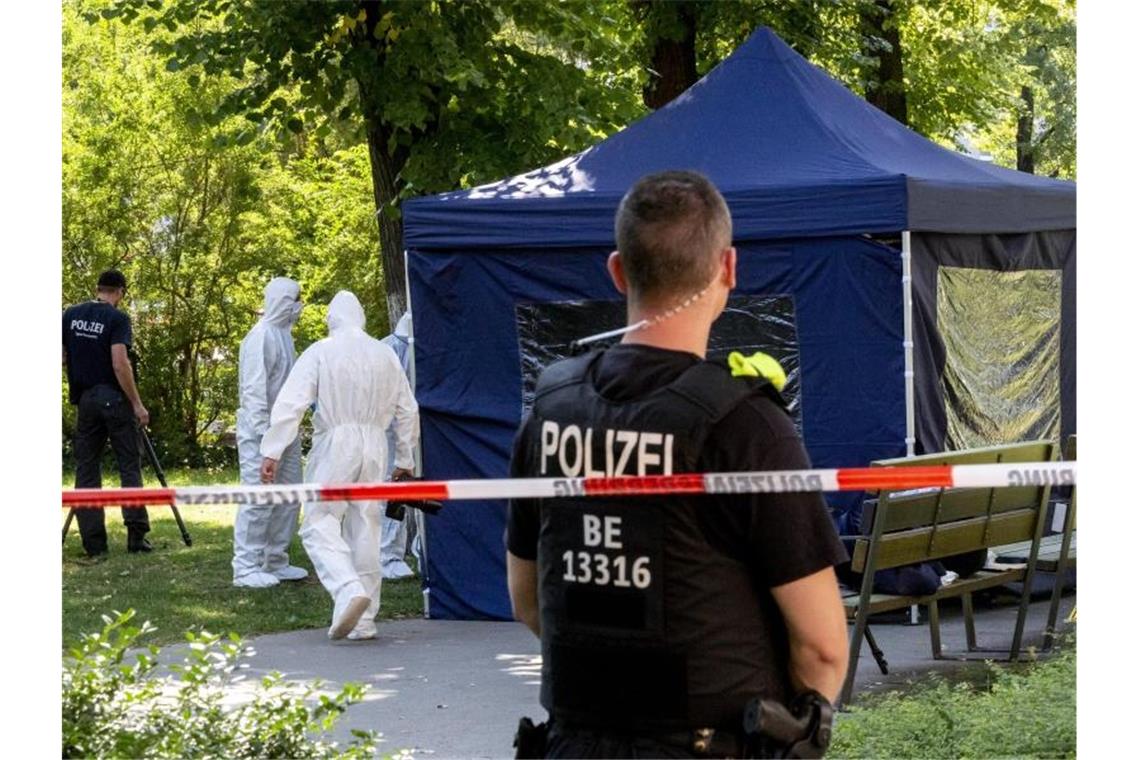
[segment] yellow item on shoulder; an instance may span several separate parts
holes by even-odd
[[[750,356],[746,356],[739,352],[735,351],[728,355],[728,361],[732,376],[741,377],[763,377],[778,391],[782,391],[787,382],[787,376],[777,360],[768,354],[758,351]]]

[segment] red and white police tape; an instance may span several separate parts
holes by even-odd
[[[1034,463],[824,469],[640,476],[565,478],[533,478],[333,484],[192,486],[173,488],[82,489],[63,490],[63,507],[99,508],[113,506],[220,504],[277,504],[320,501],[367,500],[473,500],[628,495],[770,493],[917,489],[930,487],[967,488],[1013,487],[1036,485],[1076,485],[1076,462],[1038,462]]]

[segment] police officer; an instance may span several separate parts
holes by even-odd
[[[76,488],[100,488],[102,484],[101,465],[105,444],[109,441],[118,465],[121,487],[142,486],[138,425],[148,425],[149,414],[138,393],[128,352],[133,339],[129,316],[117,307],[127,291],[127,281],[119,270],[107,270],[98,277],[95,299],[69,307],[64,311],[62,322],[63,361],[67,370],[70,402],[78,406],[74,442]],[[108,553],[103,509],[77,509],[76,514],[83,545],[88,556],[95,557]],[[150,552],[153,548],[144,536],[150,530],[146,507],[122,507],[122,517],[128,533],[127,552]]]
[[[847,667],[846,625],[833,567],[847,558],[819,494],[750,495],[515,500],[510,504],[507,537],[508,583],[514,614],[541,638],[543,661],[541,702],[551,715],[545,753],[551,757],[634,757],[738,756],[770,750],[742,735],[742,713],[755,696],[790,703],[799,693],[814,690],[834,701]],[[737,274],[728,207],[715,187],[698,173],[673,171],[643,177],[623,198],[614,223],[618,249],[609,256],[608,270],[618,290],[627,297],[628,328],[620,345],[550,365],[539,379],[534,406],[517,435],[511,463],[513,477],[656,475],[689,472],[803,469],[811,465],[777,391],[761,378],[736,377],[726,365],[704,361],[711,325],[724,308]]]

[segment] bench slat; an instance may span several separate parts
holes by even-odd
[[[888,533],[931,524],[935,522],[944,523],[975,517],[989,513],[997,514],[1022,509],[1036,509],[1040,495],[1038,487],[994,490],[974,489],[961,489],[931,490],[924,493],[887,492],[882,495],[876,508],[886,508],[884,532]]]
[[[924,596],[895,595],[887,594],[872,594],[867,609],[868,614],[876,614],[928,603],[942,599],[958,597],[967,594],[1023,580],[1026,572],[1025,567],[1013,567],[1000,570],[983,570],[967,578],[959,579],[941,587],[932,594]],[[858,594],[842,598],[846,614],[849,619],[853,619],[858,613]]]
[[[1044,569],[1043,563],[1051,563],[1055,565],[1059,559],[1063,538],[1063,533],[1050,536],[1043,537],[1040,544],[1038,559],[1039,568]],[[1031,547],[1031,541],[1024,541],[999,547],[994,550],[999,558],[1005,557],[1017,561],[1024,561],[1028,558]],[[1068,554],[1068,560],[1075,563],[1077,554],[1076,547],[1076,537],[1075,533],[1071,536]]]
[[[931,527],[916,528],[882,535],[879,542],[879,552],[875,564],[875,571],[921,562],[999,545],[1032,539],[1037,517],[1036,510],[1020,510],[987,518],[977,517]],[[871,540],[861,537],[856,542],[852,556],[852,571],[863,572],[866,566],[868,550]]]

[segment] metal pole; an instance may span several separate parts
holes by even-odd
[[[164,488],[169,488],[164,472],[158,459],[150,438],[145,428],[140,425],[137,429],[144,445],[144,449],[159,481]],[[172,503],[170,506],[185,545],[192,546],[192,540],[180,513],[176,505]]]
[[[416,558],[420,566],[418,568],[423,588],[423,618],[430,618],[430,589],[428,571],[428,544],[426,536],[426,521],[421,510],[413,510],[412,514],[420,547],[421,556]],[[415,323],[414,317],[409,320],[408,340],[409,362],[409,381],[414,398],[416,394]],[[404,252],[405,276],[405,287],[408,313],[412,315],[412,295],[410,286],[409,255],[406,248]],[[415,451],[415,476],[422,477],[423,472],[422,445],[422,436],[418,436]]]
[[[67,534],[71,523],[75,515],[75,508],[71,508],[69,511],[62,530],[62,536],[63,544],[66,545]]]
[[[915,429],[913,317],[911,231],[902,231],[902,260],[903,274],[902,278],[904,323],[904,368],[906,431],[906,457],[915,457],[916,433]],[[920,621],[918,605],[912,605],[909,609],[909,625],[918,625]]]
[[[902,278],[904,331],[904,369],[906,428],[906,456],[912,458],[915,454],[916,432],[915,417],[914,368],[913,301],[912,295],[911,238],[910,231],[902,231],[902,260],[903,274]]]

